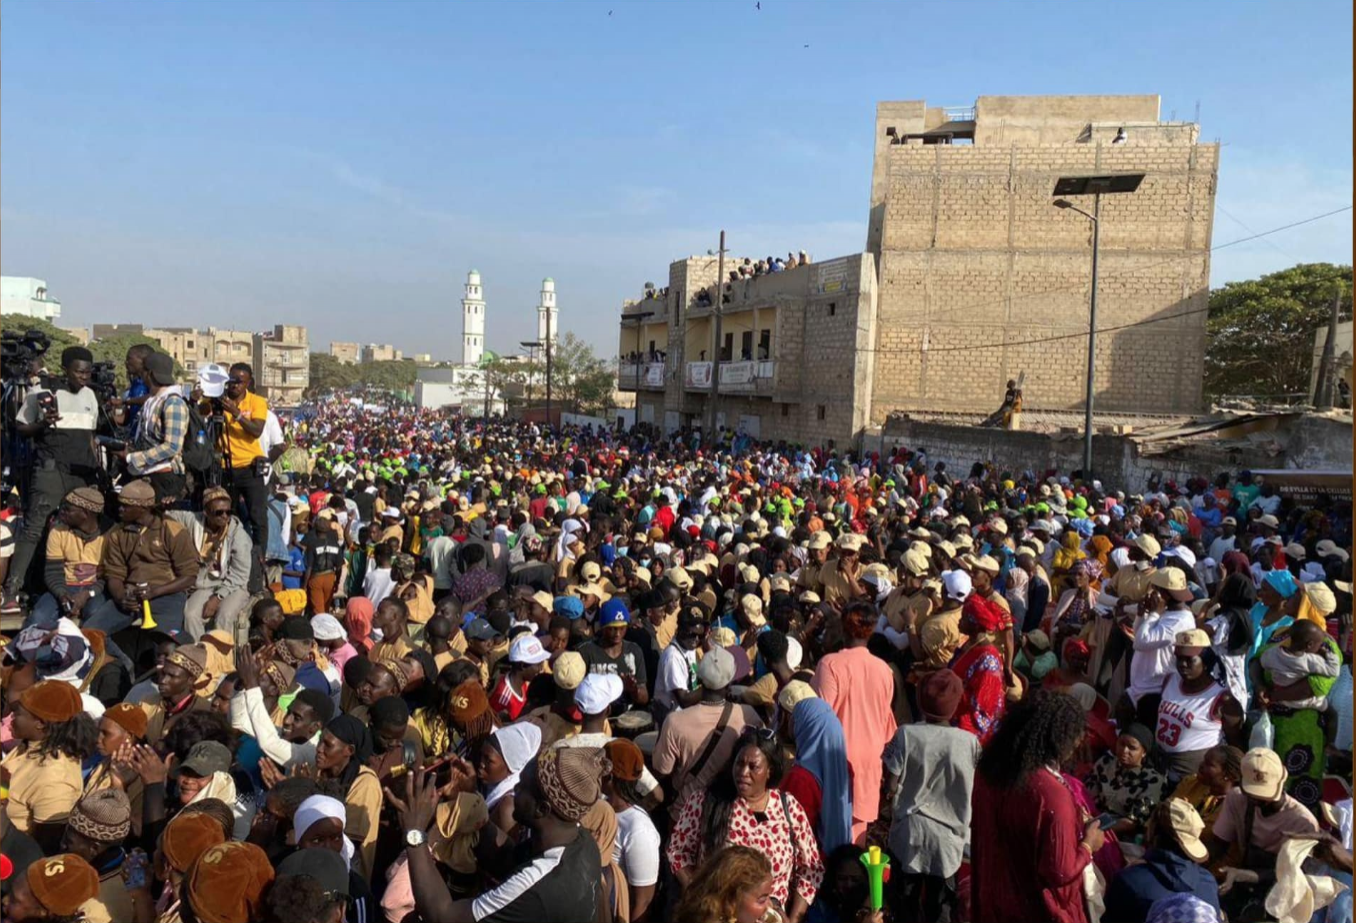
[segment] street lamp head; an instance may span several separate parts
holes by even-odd
[[[705,254],[709,256],[713,256],[717,255],[715,250],[710,249],[708,248]]]
[[[1072,203],[1064,199],[1057,199],[1052,204],[1056,207],[1062,209],[1068,209],[1073,207]]]

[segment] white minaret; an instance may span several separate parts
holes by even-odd
[[[538,342],[545,343],[549,337],[553,345],[558,341],[559,332],[558,316],[554,281],[549,277],[543,280],[539,303],[537,308],[538,318]]]
[[[462,301],[463,311],[463,366],[475,366],[480,362],[484,351],[485,302],[483,296],[480,273],[473,268],[469,273],[464,289],[465,293]]]

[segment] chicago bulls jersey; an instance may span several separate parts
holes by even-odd
[[[1223,739],[1220,712],[1223,697],[1227,690],[1217,682],[1212,682],[1203,692],[1189,693],[1182,689],[1180,675],[1173,671],[1166,680],[1159,709],[1156,735],[1158,746],[1166,753],[1183,753],[1207,749],[1220,743]]]

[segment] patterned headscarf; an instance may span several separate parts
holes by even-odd
[[[1151,906],[1146,917],[1146,923],[1219,923],[1222,918],[1219,911],[1192,893],[1181,892],[1157,900]]]

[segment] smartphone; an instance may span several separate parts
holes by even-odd
[[[1105,830],[1109,829],[1115,825],[1121,818],[1116,815],[1109,813],[1104,813],[1098,816],[1098,822],[1100,829]]]
[[[141,889],[147,887],[150,861],[147,853],[139,848],[134,848],[128,852],[124,861],[124,867],[123,871],[125,888],[129,890]]]
[[[44,414],[58,412],[58,405],[56,395],[49,391],[36,396],[37,404]]]

